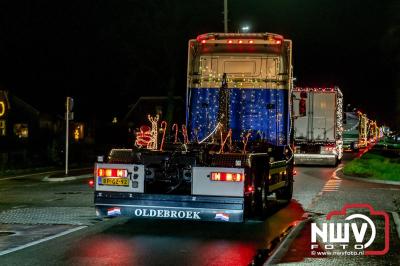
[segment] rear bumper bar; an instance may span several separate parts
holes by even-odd
[[[108,192],[95,191],[95,205],[97,215],[101,217],[118,216],[126,216],[136,218],[167,219],[180,220],[216,221],[219,222],[243,222],[244,210],[244,197],[238,197],[199,196],[175,195],[145,194]]]
[[[337,161],[337,156],[333,154],[332,155],[312,154],[295,154],[294,157],[295,164],[300,165],[336,165]]]

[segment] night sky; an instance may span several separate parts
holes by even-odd
[[[124,115],[128,110],[128,105],[134,103],[139,96],[167,95],[170,90],[176,95],[184,96],[186,83],[187,41],[204,32],[223,32],[223,0],[183,1],[42,1],[4,1],[0,2],[0,85],[26,101],[41,111],[62,114],[64,110],[64,97],[68,95],[75,97],[76,117],[84,118],[96,114],[104,119]],[[390,1],[354,0],[315,0],[299,1],[287,0],[249,1],[229,0],[229,31],[236,31],[244,24],[251,25],[251,32],[269,32],[278,33],[293,40],[294,72],[298,86],[330,86],[337,85],[342,89],[346,103],[350,103],[368,113],[370,117],[394,126],[395,118],[400,118],[400,2],[395,0]]]

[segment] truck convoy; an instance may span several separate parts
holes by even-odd
[[[359,145],[360,129],[359,124],[360,126],[360,119],[359,115],[355,112],[345,112],[344,115],[343,126],[344,124],[343,137],[343,148],[346,150],[350,150],[355,151],[359,149]]]
[[[338,87],[330,88],[304,88],[296,87],[293,91],[294,130],[295,138],[295,164],[336,165],[343,155],[342,140],[342,133],[343,129],[342,120],[342,111],[343,95]]]
[[[367,116],[359,111],[353,111],[351,112],[345,112],[344,114],[345,118],[343,122],[344,127],[343,134],[343,149],[348,150],[356,151],[360,148],[365,148],[368,143],[368,120]]]
[[[242,222],[246,216],[264,218],[268,210],[268,196],[274,193],[277,199],[288,202],[292,198],[293,182],[293,141],[291,103],[292,81],[292,42],[280,35],[269,33],[207,33],[189,41],[188,52],[186,113],[186,124],[181,126],[176,124],[168,125],[166,121],[160,121],[158,116],[147,115],[150,124],[141,126],[136,135],[135,147],[125,149],[113,149],[106,158],[99,158],[95,166],[95,204],[97,215],[101,217],[122,215],[138,218],[182,219],[207,221]]]

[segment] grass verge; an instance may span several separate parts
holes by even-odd
[[[343,170],[345,175],[375,179],[381,180],[400,181],[400,157],[387,157],[383,155],[367,152],[361,158],[357,158],[350,162],[346,164]]]

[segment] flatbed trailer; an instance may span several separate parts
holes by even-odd
[[[149,125],[142,125],[136,135],[135,147],[124,149],[113,149],[106,158],[101,158],[95,165],[95,205],[98,216],[127,216],[137,218],[148,218],[232,222],[243,222],[246,217],[265,218],[268,212],[268,196],[274,193],[277,199],[289,202],[292,197],[293,185],[293,142],[291,98],[292,82],[292,42],[278,34],[266,33],[237,34],[233,33],[207,33],[189,41],[188,50],[187,92],[186,105],[186,124],[182,125],[173,124],[169,125],[158,116],[148,115]]]

